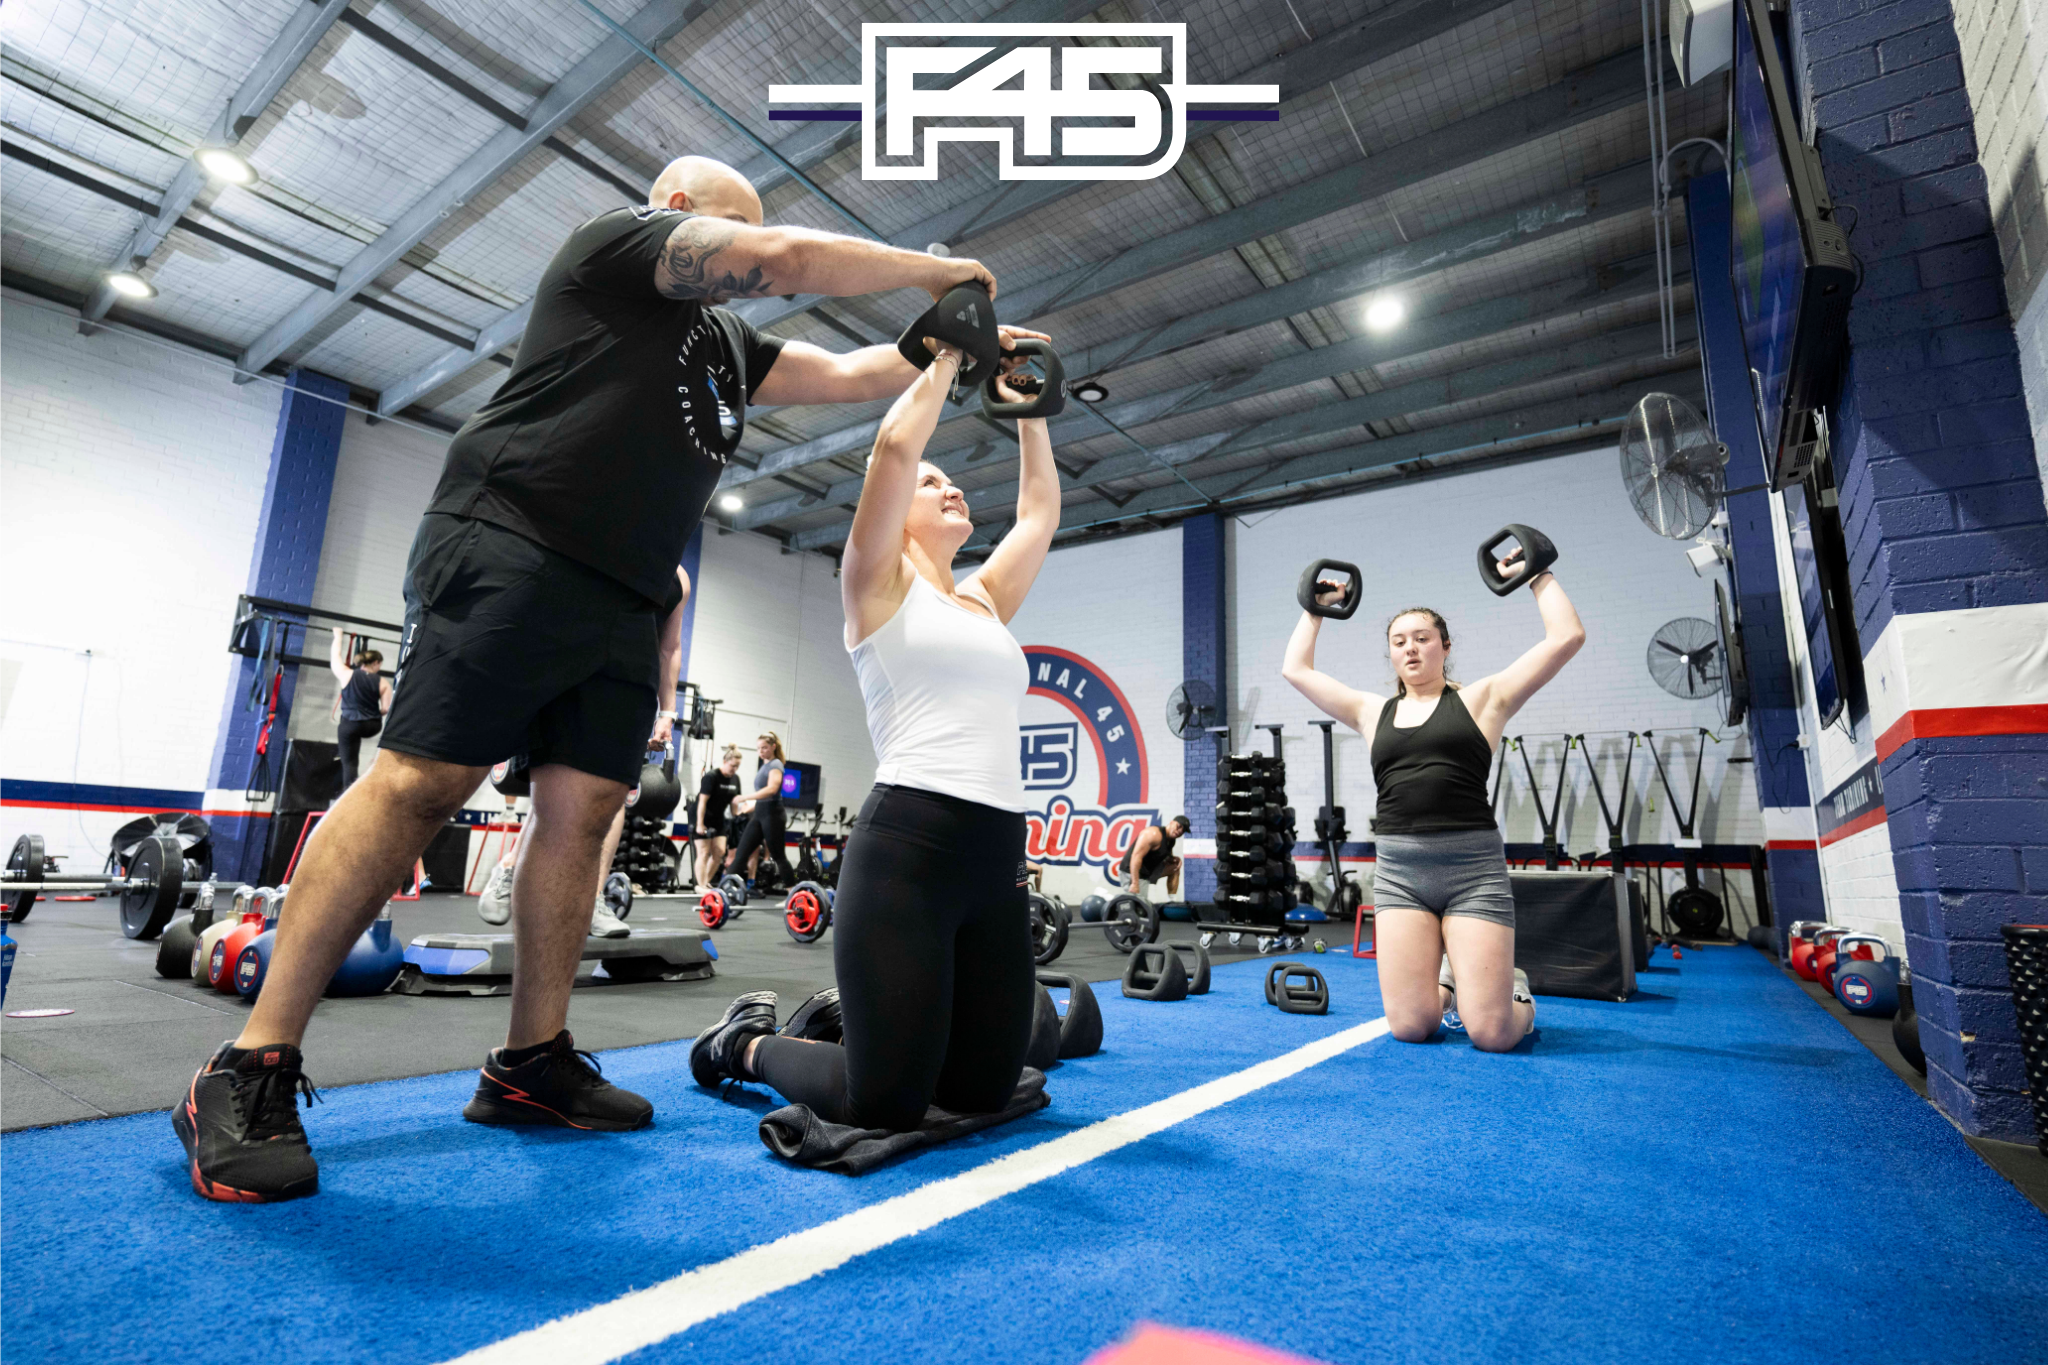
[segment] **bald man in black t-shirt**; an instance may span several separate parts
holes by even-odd
[[[607,211],[576,228],[543,271],[511,375],[451,441],[443,473],[412,546],[391,711],[375,763],[325,817],[302,856],[262,990],[239,1038],[208,1060],[173,1111],[196,1191],[215,1200],[258,1203],[314,1193],[318,1175],[293,1103],[302,1076],[298,1042],[331,975],[431,840],[507,753],[530,755],[533,799],[514,891],[516,966],[506,1046],[490,1052],[465,1118],[619,1131],[647,1123],[652,1106],[607,1082],[576,1050],[565,1025],[607,826],[639,772],[656,709],[657,629],[682,596],[675,569],[743,432],[746,405],[858,403],[898,395],[917,374],[891,344],[841,354],[765,336],[717,303],[778,294],[854,295],[917,287],[937,297],[959,282],[996,283],[980,264],[802,228],[766,226],[752,185],[725,164],[689,156],[666,167],[644,206]]]

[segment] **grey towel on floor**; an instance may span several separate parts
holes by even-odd
[[[1043,1072],[1026,1067],[1008,1105],[997,1113],[959,1114],[932,1105],[918,1129],[901,1132],[863,1129],[826,1122],[804,1105],[789,1105],[768,1113],[760,1122],[759,1135],[771,1152],[793,1164],[856,1176],[907,1153],[1014,1120],[1049,1105]]]

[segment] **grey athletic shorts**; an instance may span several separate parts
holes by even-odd
[[[1514,928],[1514,900],[1505,862],[1503,841],[1497,829],[1375,836],[1374,910],[1419,909],[1444,917],[1462,914]]]

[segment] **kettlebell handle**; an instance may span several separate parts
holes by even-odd
[[[984,412],[989,417],[1019,419],[1053,417],[1064,410],[1067,395],[1064,369],[1060,357],[1050,342],[1028,337],[1016,339],[1008,354],[1018,356],[1037,355],[1046,370],[1040,391],[1019,402],[1011,402],[1000,397],[997,387],[1001,375],[1000,361],[982,384],[981,404]]]
[[[1357,610],[1362,594],[1362,575],[1356,565],[1332,559],[1320,559],[1306,568],[1298,581],[1297,602],[1311,616],[1347,621]],[[1326,570],[1334,570],[1347,574],[1349,580],[1339,601],[1325,605],[1317,601],[1318,586]]]
[[[1482,580],[1495,595],[1504,597],[1533,580],[1557,562],[1558,553],[1553,543],[1536,528],[1511,522],[1479,546],[1477,560]],[[1507,575],[1500,572],[1495,551],[1500,544],[1511,538],[1521,547],[1522,559],[1517,572]]]
[[[1880,949],[1882,956],[1879,960],[1888,960],[1894,956],[1887,941],[1880,936],[1860,933],[1848,933],[1837,939],[1835,944],[1840,961],[1840,955],[1848,952],[1853,945],[1860,943],[1873,943]]]
[[[986,289],[976,282],[964,282],[951,288],[936,302],[912,321],[900,336],[896,347],[902,356],[920,371],[928,368],[934,357],[922,338],[930,336],[960,348],[964,355],[955,382],[964,390],[977,385],[998,366],[1001,350],[994,309]]]

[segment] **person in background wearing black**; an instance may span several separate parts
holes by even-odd
[[[337,627],[332,634],[329,667],[341,686],[337,701],[337,733],[343,792],[355,783],[359,775],[361,742],[380,733],[392,699],[392,683],[380,675],[382,654],[373,648],[360,651],[351,662],[346,657],[349,641],[347,633]]]
[[[763,227],[761,201],[745,177],[717,160],[686,155],[664,168],[643,205],[606,210],[571,231],[536,282],[514,365],[501,387],[456,433],[413,545],[406,574],[406,614],[387,727],[374,763],[320,823],[301,858],[264,985],[239,1035],[203,1064],[172,1111],[195,1192],[223,1202],[265,1202],[314,1194],[319,1178],[294,1099],[309,1088],[298,1046],[329,979],[427,845],[505,755],[525,750],[533,764],[533,809],[523,837],[514,923],[517,962],[505,1046],[490,1051],[465,1118],[493,1124],[536,1123],[615,1131],[646,1125],[653,1106],[608,1082],[565,1027],[607,828],[640,771],[657,708],[659,626],[679,594],[675,569],[744,433],[746,405],[859,403],[898,395],[920,372],[888,343],[843,354],[762,335],[720,302],[797,293],[839,297],[919,288],[935,299],[966,281],[998,293],[982,264],[799,227]]]
[[[1120,869],[1126,890],[1142,897],[1145,885],[1164,876],[1167,880],[1169,897],[1179,893],[1182,860],[1173,852],[1178,839],[1185,836],[1190,826],[1186,815],[1177,815],[1163,825],[1148,827],[1135,838]]]
[[[762,854],[771,859],[781,875],[780,886],[789,887],[795,880],[785,852],[786,832],[782,792],[786,760],[779,736],[771,731],[759,736],[757,750],[758,764],[754,790],[733,800],[733,810],[748,817],[737,844],[727,856],[727,867],[753,881]]]
[[[697,796],[691,826],[696,855],[695,872],[698,887],[704,890],[714,886],[720,873],[726,849],[725,829],[728,806],[740,795],[741,787],[737,774],[743,755],[737,746],[727,745],[718,766],[704,773]]]

